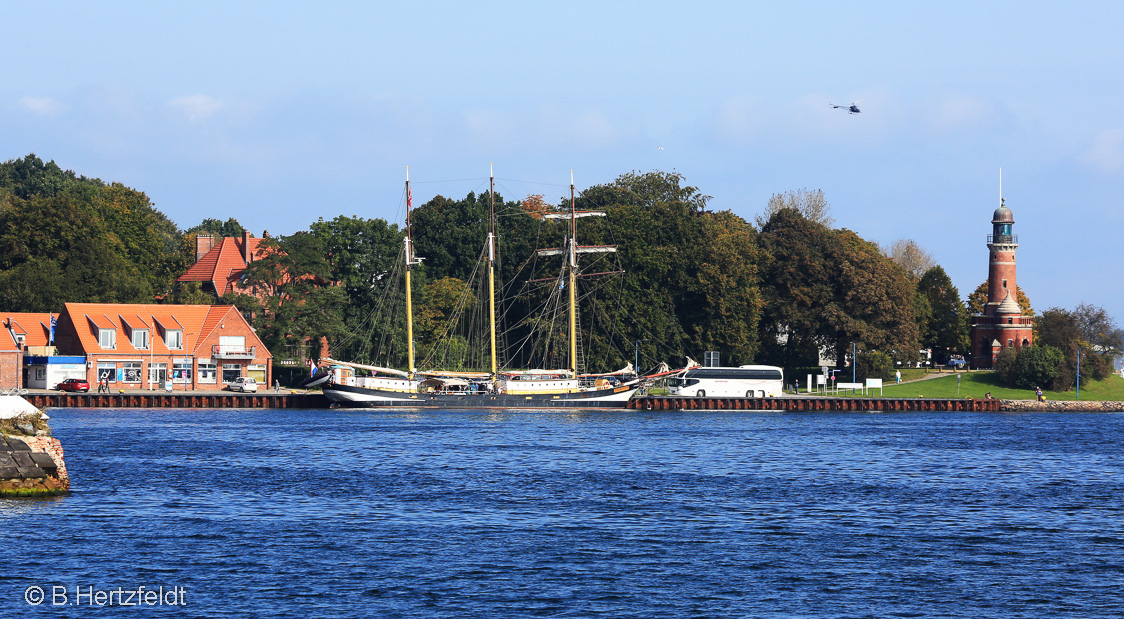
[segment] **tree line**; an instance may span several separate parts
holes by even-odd
[[[834,223],[822,190],[777,193],[753,223],[729,211],[709,210],[709,197],[674,172],[633,173],[583,190],[574,203],[578,211],[604,211],[607,217],[582,219],[578,239],[585,245],[616,245],[618,253],[583,256],[586,271],[600,276],[579,279],[580,327],[586,370],[608,372],[638,358],[643,371],[663,362],[675,367],[707,350],[721,351],[724,364],[768,363],[791,369],[815,367],[822,355],[842,366],[858,350],[858,367],[870,376],[891,374],[895,364],[917,362],[921,349],[931,349],[937,364],[967,351],[969,317],[986,303],[986,282],[963,299],[943,269],[921,248],[907,239],[883,248]],[[239,236],[243,229],[236,219],[205,221],[180,231],[141,191],[77,175],[32,155],[0,165],[0,300],[9,311],[58,311],[66,301],[115,302],[219,302],[196,285],[175,285],[175,279],[194,262],[195,235]],[[403,228],[385,220],[342,215],[286,236],[262,240],[266,255],[248,266],[242,292],[224,297],[252,317],[254,327],[276,357],[317,356],[323,339],[334,357],[398,367],[405,364],[406,342],[402,284]],[[463,198],[436,197],[412,211],[414,246],[424,261],[412,270],[418,358],[435,366],[479,369],[487,366],[486,288],[481,263],[491,207],[488,195],[471,193]],[[570,209],[568,196],[551,203],[542,196],[496,197],[500,361],[510,367],[566,367],[565,326],[558,301],[567,292],[557,278],[562,263],[538,256],[535,249],[562,246],[567,228],[543,215]],[[1036,320],[1036,342],[1062,352],[1058,368],[1080,349],[1093,377],[1104,375],[1120,345],[1120,332],[1101,308],[1081,306],[1071,311],[1053,307]],[[1013,351],[1001,360],[1001,375],[1015,377]],[[1030,302],[1019,289],[1019,304],[1030,314]],[[1057,386],[1068,380],[1059,368]]]

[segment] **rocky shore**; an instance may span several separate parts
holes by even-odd
[[[1007,412],[1103,412],[1124,411],[1124,402],[1114,401],[1045,401],[1023,400],[1000,400],[1000,411]]]
[[[47,416],[17,396],[4,396],[0,408],[0,497],[37,497],[58,495],[69,491],[70,484],[63,457],[63,449],[59,440],[51,436]]]

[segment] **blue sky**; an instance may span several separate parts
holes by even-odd
[[[1093,302],[1124,323],[1124,289],[1119,282],[1119,240],[1124,218],[1124,62],[1124,3],[961,2],[534,2],[123,3],[6,3],[0,10],[0,50],[6,61],[0,88],[0,159],[34,154],[83,174],[145,190],[159,209],[185,229],[208,217],[234,217],[256,233],[287,234],[305,228],[319,216],[399,217],[405,167],[410,166],[417,205],[437,193],[456,198],[486,188],[488,162],[494,162],[501,192],[511,199],[534,193],[560,198],[573,168],[579,190],[631,171],[675,170],[712,198],[711,208],[731,210],[752,221],[774,193],[803,188],[824,190],[838,224],[881,244],[910,237],[932,252],[964,295],[987,278],[986,237],[998,199],[999,171],[1020,239],[1018,280],[1037,310]],[[827,104],[858,102],[864,113],[851,116]]]

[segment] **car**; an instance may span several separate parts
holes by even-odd
[[[88,392],[90,389],[90,385],[88,381],[84,379],[74,378],[68,378],[58,384],[56,388],[63,391],[78,392]]]
[[[229,389],[232,391],[249,392],[257,392],[258,388],[256,381],[256,379],[248,377],[238,377],[229,384]]]

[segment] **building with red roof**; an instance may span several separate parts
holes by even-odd
[[[81,355],[85,357],[87,379],[92,386],[107,381],[111,389],[162,389],[170,385],[174,389],[217,389],[239,377],[252,377],[267,386],[272,379],[272,356],[241,313],[234,306],[67,303],[56,326],[55,345],[60,355]]]
[[[53,353],[48,348],[51,342],[51,326],[55,315],[48,313],[8,313],[0,315],[0,389],[19,388],[25,387],[27,382],[23,371],[25,355],[49,355]]]
[[[222,237],[217,240],[211,235],[203,234],[196,236],[196,263],[177,279],[178,282],[200,282],[205,291],[214,293],[218,298],[229,292],[242,292],[239,283],[246,268],[253,261],[261,257],[263,249],[260,245],[263,239],[251,237],[248,231],[244,231],[241,238]]]

